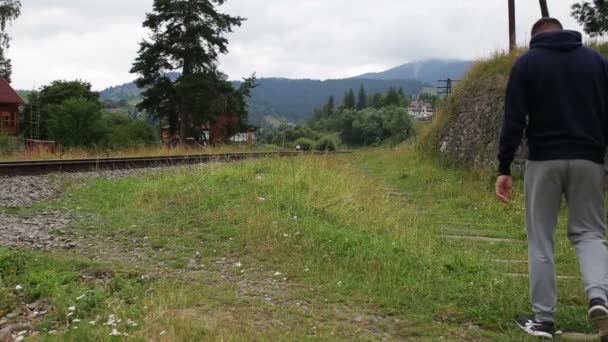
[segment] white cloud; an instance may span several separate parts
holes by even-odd
[[[230,0],[221,9],[249,19],[231,35],[230,54],[221,58],[221,68],[233,79],[245,77],[256,71],[259,77],[329,78],[346,77],[372,71],[378,71],[410,61],[432,58],[453,58],[466,59],[479,58],[506,47],[508,43],[506,1],[468,0],[377,0],[372,2],[361,0]],[[14,40],[9,54],[13,60],[13,82],[15,87],[27,89],[46,84],[55,79],[82,79],[90,81],[98,89],[132,80],[129,70],[138,50],[138,42],[146,35],[141,25],[146,13],[152,9],[152,0],[53,0],[25,0],[23,14],[10,30]],[[517,0],[519,42],[524,44],[529,37],[528,30],[541,13],[537,1]],[[552,0],[549,5],[553,15],[563,20],[567,27],[579,28],[569,14],[573,0]]]

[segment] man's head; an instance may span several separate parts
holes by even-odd
[[[532,38],[542,33],[563,31],[563,27],[560,21],[554,18],[550,18],[546,17],[548,18],[543,18],[536,22],[533,27],[531,34]]]

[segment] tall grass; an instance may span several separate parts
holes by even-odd
[[[0,132],[0,158],[4,158],[2,157],[15,153],[16,149],[16,144],[15,139],[2,132]]]
[[[28,150],[18,151],[13,148],[6,149],[6,153],[2,154],[3,139],[0,134],[0,161],[25,160],[63,160],[93,158],[128,157],[146,157],[167,156],[201,154],[226,153],[252,152],[258,149],[254,146],[246,145],[229,145],[199,149],[183,147],[172,148],[161,146],[144,146],[120,149],[116,150],[89,148],[61,148],[54,152],[50,152],[46,150]]]

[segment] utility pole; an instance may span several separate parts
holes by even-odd
[[[516,31],[515,8],[515,0],[508,0],[509,16],[509,42],[510,40],[509,51],[511,52],[515,51],[516,47]],[[542,5],[543,0],[541,0],[541,7]],[[546,7],[546,2],[545,5]]]
[[[549,11],[548,8],[547,1],[545,0],[539,0],[540,2],[542,17],[547,18],[545,17],[550,17]]]
[[[449,78],[445,80],[439,80],[440,83],[445,84],[445,85],[436,88],[439,90],[441,90],[437,93],[440,95],[445,95],[447,96],[451,94],[453,89],[453,85],[454,83],[460,81],[458,80],[453,80]]]

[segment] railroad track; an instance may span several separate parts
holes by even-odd
[[[253,153],[231,153],[221,154],[187,155],[152,157],[111,158],[56,160],[17,161],[5,162],[0,162],[0,176],[11,176],[34,175],[61,172],[81,172],[105,170],[131,169],[157,167],[194,164],[199,164],[213,162],[219,162],[234,161],[246,159],[268,157],[276,156],[281,157],[296,156],[304,154],[301,152],[257,152]],[[351,153],[346,151],[344,152],[332,152],[332,154],[340,154]]]

